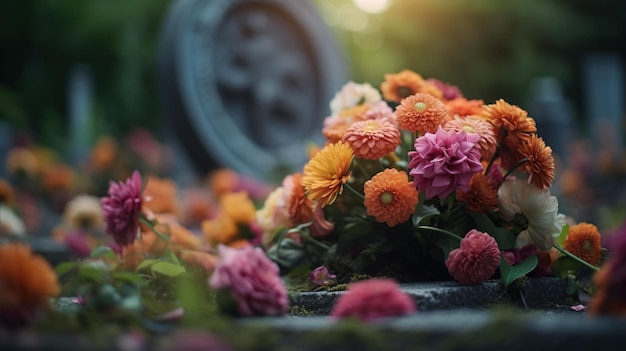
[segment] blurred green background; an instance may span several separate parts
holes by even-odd
[[[315,3],[345,50],[353,80],[378,85],[385,74],[409,68],[427,77],[435,77],[459,86],[467,97],[481,99],[489,104],[499,97],[523,106],[528,97],[530,80],[536,76],[547,75],[557,77],[564,85],[565,93],[579,112],[583,110],[580,59],[588,52],[612,52],[624,56],[626,49],[626,2],[618,0],[435,0],[396,0],[390,1],[317,0]],[[122,135],[137,125],[157,131],[160,117],[155,62],[159,29],[171,0],[1,0],[0,5],[0,121],[7,121],[15,130],[28,129],[39,143],[62,150],[67,147],[67,88],[69,71],[80,62],[90,67],[94,82],[93,121],[87,133],[90,141],[103,134]],[[373,6],[388,6],[382,13],[369,13],[358,7],[358,3]],[[585,116],[577,111],[576,117],[581,129]]]

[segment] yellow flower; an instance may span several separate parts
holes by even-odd
[[[319,206],[324,207],[333,203],[337,197],[343,190],[343,185],[347,182],[350,177],[351,167],[352,160],[354,156],[352,149],[349,144],[340,141],[334,144],[328,144],[305,165],[302,183],[304,186],[307,197],[318,202]]]

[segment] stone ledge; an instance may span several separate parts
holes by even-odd
[[[578,301],[578,295],[571,296],[567,295],[566,290],[567,281],[559,278],[537,278],[527,280],[523,287],[514,293],[505,291],[499,281],[491,280],[478,285],[464,286],[454,282],[434,282],[401,284],[402,289],[415,299],[418,309],[422,311],[456,309],[461,308],[484,309],[499,303],[503,302],[531,309],[558,309],[563,307],[567,301]],[[309,292],[290,294],[292,306],[303,310],[312,315],[328,315],[338,297],[345,292],[340,291],[336,292]]]

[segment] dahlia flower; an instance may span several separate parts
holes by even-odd
[[[445,263],[448,270],[455,280],[464,285],[480,284],[493,276],[499,266],[500,260],[500,251],[494,238],[488,234],[474,229],[467,233],[465,237],[461,240],[460,247],[450,252],[449,256]]]
[[[410,161],[408,167],[410,175],[414,177],[414,182],[418,190],[424,191],[427,199],[437,196],[441,199],[445,198],[456,189],[467,191],[471,177],[484,168],[480,162],[480,150],[474,145],[480,140],[480,136],[472,133],[458,132],[449,133],[439,128],[435,134],[429,133],[415,140],[415,150],[409,152]]]
[[[63,214],[64,219],[70,228],[75,229],[94,229],[102,227],[104,224],[103,212],[102,207],[98,198],[94,196],[83,194],[76,196],[66,204]]]
[[[508,179],[503,182],[498,191],[499,205],[500,212],[502,219],[509,222],[522,229],[517,237],[515,247],[521,248],[529,244],[533,244],[541,251],[549,251],[555,243],[555,239],[560,233],[561,228],[559,227],[557,214],[558,210],[558,201],[555,196],[551,196],[548,189],[539,189],[534,185],[518,179]]]
[[[413,185],[409,181],[406,173],[392,168],[388,168],[374,176],[364,184],[364,204],[367,210],[367,214],[375,217],[378,222],[383,222],[392,227],[400,223],[407,221],[415,211],[415,207],[418,202],[418,193]]]
[[[359,84],[354,82],[348,82],[342,87],[340,91],[336,93],[330,103],[331,115],[335,115],[348,108],[351,108],[364,103],[367,104],[376,102],[381,100],[382,98],[378,90],[374,88],[368,83]]]
[[[401,290],[398,284],[394,280],[383,278],[374,278],[368,280],[360,281],[350,284],[346,292],[338,298],[331,312],[331,316],[336,319],[349,318],[354,318],[366,322],[370,322],[382,318],[406,315],[416,312],[417,308],[413,298]]]
[[[402,100],[400,104],[396,107],[395,112],[400,129],[407,130],[412,132],[427,133],[435,133],[439,127],[447,121],[448,117],[446,108],[443,102],[430,94],[424,93],[417,93]]]
[[[370,120],[355,122],[348,128],[343,137],[343,141],[350,145],[356,157],[372,160],[376,160],[395,150],[400,143],[400,133],[396,126],[385,120],[377,120]]]
[[[241,249],[235,249],[220,245],[218,248],[219,258],[214,272],[209,279],[209,286],[214,289],[227,289],[237,305],[239,315],[244,316],[279,315],[284,315],[290,307],[286,289],[281,279],[278,266],[268,258],[261,248],[249,246]]]
[[[124,182],[115,183],[110,181],[108,192],[108,196],[100,199],[104,215],[104,219],[106,224],[106,232],[113,236],[115,242],[122,247],[131,244],[135,239],[139,231],[139,215],[142,209],[142,199],[141,195],[142,189],[142,180],[141,175],[138,171],[134,171],[131,177]]]
[[[425,80],[417,73],[407,69],[405,69],[398,73],[392,74],[384,74],[384,80],[381,84],[380,88],[385,100],[391,101],[399,103],[403,99],[419,92]]]
[[[602,246],[600,233],[595,225],[583,222],[570,227],[566,239],[564,243],[563,248],[574,255],[593,265],[600,264]]]

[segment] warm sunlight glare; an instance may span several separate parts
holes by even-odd
[[[365,12],[372,13],[381,13],[385,11],[389,7],[391,0],[353,0],[354,4],[360,9]]]

